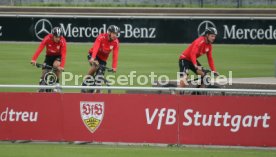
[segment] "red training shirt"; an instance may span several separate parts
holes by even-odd
[[[201,36],[192,42],[192,43],[187,49],[182,52],[179,59],[185,59],[191,61],[194,65],[198,65],[197,64],[196,60],[202,55],[207,54],[208,62],[210,67],[212,71],[216,71],[215,64],[214,66],[214,61],[212,55],[212,45],[208,43],[206,43],[205,38],[204,36]]]
[[[53,35],[51,34],[47,34],[49,35],[45,36],[43,40],[40,44],[32,58],[32,60],[36,61],[38,57],[41,53],[45,46],[46,46],[46,56],[61,56],[61,64],[60,66],[64,68],[64,67],[66,60],[66,40],[62,35],[60,38],[60,42],[57,43],[53,41]]]
[[[89,52],[92,56],[92,58],[96,59],[96,56],[100,58],[101,60],[106,61],[108,58],[112,50],[113,52],[113,58],[112,67],[115,71],[116,70],[118,62],[119,45],[119,41],[120,40],[116,39],[112,41],[109,41],[109,38],[108,33],[101,33],[96,39],[93,46],[89,51]]]

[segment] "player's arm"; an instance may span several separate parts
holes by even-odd
[[[212,49],[210,49],[210,50],[207,54],[208,63],[210,68],[211,68],[212,71],[216,71],[214,64],[214,61],[212,55]]]
[[[199,65],[197,64],[197,60],[196,55],[199,50],[200,46],[201,46],[202,42],[201,40],[196,40],[198,41],[195,41],[194,45],[190,54],[191,60],[196,69],[201,65]]]
[[[59,69],[59,70],[63,71],[61,70],[64,70],[64,68],[66,61],[66,55],[67,51],[66,40],[64,40],[61,48],[61,63]]]
[[[214,63],[214,61],[212,55],[212,47],[208,53],[207,52],[207,57],[209,66],[213,73],[214,71],[215,75],[219,75],[219,74],[216,70]]]
[[[113,53],[113,57],[112,60],[113,58],[112,67],[113,71],[116,72],[118,63],[119,48],[119,43],[118,45],[114,47]]]
[[[99,50],[102,38],[101,36],[98,36],[95,41],[93,47],[88,51],[92,53],[92,56],[90,60],[91,63],[94,62],[95,59]]]
[[[40,44],[33,56],[31,60],[31,62],[34,66],[36,63],[36,61],[39,56],[43,50],[46,45],[48,38],[48,36],[46,36]]]

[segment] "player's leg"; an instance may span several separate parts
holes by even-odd
[[[98,66],[94,65],[93,65],[89,62],[90,65],[87,75],[94,76],[94,75],[98,68]],[[92,56],[91,56],[90,52],[87,57],[88,61],[90,60]],[[97,56],[95,60],[98,64]]]
[[[61,57],[60,56],[56,58],[53,63],[53,67],[57,69],[61,64]],[[58,70],[55,70],[54,72],[57,77],[56,84],[57,85],[59,85],[59,81],[61,76],[62,71]],[[54,92],[61,92],[61,89],[57,88],[59,89],[54,89]]]
[[[200,77],[198,81],[200,81],[198,85],[197,84],[196,88],[205,88],[204,79],[205,75],[203,71],[199,69],[196,69],[194,65],[191,63],[190,66],[191,71],[192,71],[197,75],[199,76],[197,77]],[[194,91],[190,94],[195,95],[202,95],[203,93],[198,91]],[[200,66],[202,65],[197,61],[197,65]]]
[[[95,84],[94,75],[98,69],[98,66],[92,65],[89,61],[90,66],[88,70],[88,72],[85,78],[82,83],[82,86],[91,86]],[[93,93],[94,91],[95,90],[90,90],[82,89],[81,92],[84,93]],[[88,57],[88,61],[90,60],[92,56],[90,55],[92,54],[88,54],[87,59]]]
[[[200,84],[198,84],[197,88],[204,88],[205,86],[205,85],[203,81],[204,81],[205,73],[200,69],[196,69],[194,65],[192,64],[191,63],[190,68],[194,73],[200,77],[199,80],[200,80]],[[197,65],[200,66],[202,65],[200,63],[197,59]]]
[[[192,63],[191,66],[191,70],[196,74],[201,76],[202,77],[206,76],[205,75],[205,74],[202,69],[196,69]],[[202,65],[197,59],[196,61],[198,66],[201,67],[202,67]]]
[[[54,61],[52,65],[53,67],[57,69],[61,64],[61,60],[60,62],[61,58],[59,57],[57,57]],[[55,70],[54,73],[56,74],[57,78],[57,83],[59,83],[59,81],[62,71],[58,70]]]
[[[100,86],[102,85],[104,81],[105,67],[107,63],[99,58],[98,57],[96,58],[99,64],[99,68],[97,70],[95,76],[94,74],[95,78],[95,84],[96,86]],[[100,90],[96,90],[96,93],[100,93]]]
[[[45,67],[42,67],[42,73],[40,78],[39,85],[47,85],[47,83],[45,79],[45,77],[46,73],[50,70]],[[46,56],[44,62],[44,64],[49,65],[47,64],[51,63],[51,56]],[[39,92],[46,92],[49,90],[47,89],[39,89]]]
[[[102,82],[104,77],[105,71],[105,67],[107,63],[99,58],[97,56],[96,60],[98,61],[99,65],[100,68],[97,69],[95,77],[96,76],[95,80],[96,78],[96,85],[101,85]]]
[[[43,85],[41,86],[46,85],[47,85],[44,79],[45,74],[47,73],[47,69],[42,69],[42,73],[39,81],[39,85]],[[39,89],[38,92],[46,92],[46,89]]]
[[[187,86],[188,85],[187,81],[189,68],[189,65],[187,60],[182,59],[180,60],[179,61],[179,66],[180,78],[179,82],[178,87],[183,88]],[[178,93],[181,94],[183,94],[183,92]]]
[[[40,83],[38,84],[42,85],[46,85],[46,83],[44,79],[45,74],[50,70],[45,67],[42,67],[42,73],[40,81]],[[50,56],[46,56],[44,62],[44,64],[49,65],[50,65],[50,62],[52,65],[52,57]]]

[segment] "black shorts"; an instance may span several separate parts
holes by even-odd
[[[100,63],[99,64],[105,67],[107,63],[106,62],[106,61],[101,60],[97,55],[95,59],[96,60]],[[87,57],[88,58],[88,62],[91,58],[92,57],[90,53],[89,53]],[[103,75],[105,71],[105,70],[104,68],[103,71]],[[89,63],[92,67],[92,65],[89,61]]]
[[[106,61],[101,60],[97,55],[95,59],[96,60],[98,61],[100,65],[106,66],[107,62],[106,64]],[[92,56],[91,56],[90,52],[87,57],[88,58],[88,62],[90,60]],[[90,64],[91,66],[91,63],[89,62]]]
[[[179,59],[179,66],[180,70],[179,70],[181,78],[184,74],[188,75],[189,70],[192,70],[196,75],[196,69],[192,62],[185,59],[181,59],[180,61]]]
[[[60,55],[56,56],[48,56],[46,55],[44,62],[46,65],[53,66],[53,63],[56,61],[61,61],[61,56]],[[44,67],[43,69],[48,69]]]

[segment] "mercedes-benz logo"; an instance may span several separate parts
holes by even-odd
[[[36,22],[34,29],[36,37],[41,40],[43,40],[44,37],[50,33],[52,29],[52,25],[50,21],[46,19],[40,19],[40,20]]]
[[[203,34],[206,29],[206,28],[211,27],[212,27],[216,28],[215,24],[213,22],[209,21],[206,20],[206,21],[201,22],[198,27],[198,36],[204,35]]]

